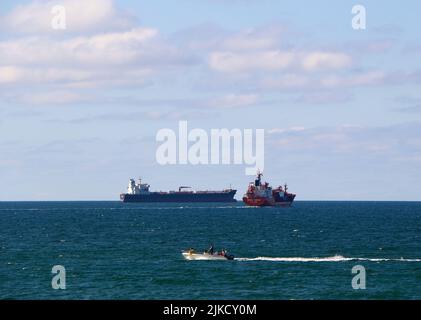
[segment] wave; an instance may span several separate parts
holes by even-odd
[[[383,262],[391,261],[400,262],[421,262],[421,259],[412,259],[398,258],[400,259],[392,258],[368,258],[350,257],[346,257],[339,255],[329,257],[316,257],[312,258],[300,257],[267,257],[245,258],[235,258],[236,261],[260,261],[283,262],[335,262],[358,261]]]

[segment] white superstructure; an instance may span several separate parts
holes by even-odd
[[[143,184],[142,185],[141,180],[139,177],[138,182],[137,184],[134,179],[130,179],[129,182],[128,189],[127,187],[128,193],[129,194],[145,194],[149,193],[150,184]]]

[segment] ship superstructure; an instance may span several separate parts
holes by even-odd
[[[134,179],[130,179],[129,182],[129,184],[127,190],[127,194],[134,195],[143,194],[147,194],[151,192],[149,191],[150,185],[148,184],[142,184],[142,182],[140,178],[139,177],[138,182],[137,184]]]

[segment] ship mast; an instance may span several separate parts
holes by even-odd
[[[263,173],[259,170],[258,169],[257,176],[255,182],[255,186],[257,187],[261,185],[261,178],[263,175]]]

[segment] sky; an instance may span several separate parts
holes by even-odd
[[[265,179],[275,186],[287,182],[299,200],[421,200],[421,38],[419,17],[420,1],[407,1],[403,4],[377,1],[308,1],[234,0],[121,1],[103,0],[18,1],[0,0],[0,201],[42,200],[118,200],[120,193],[126,190],[128,179],[142,177],[155,190],[173,190],[184,184],[199,189],[222,189],[231,186],[237,189],[239,200],[253,178],[244,174],[246,165],[160,165],[154,156],[160,143],[156,141],[156,133],[163,128],[178,129],[179,121],[188,121],[189,129],[265,129]],[[366,29],[352,29],[352,7],[358,3],[366,8]],[[51,28],[52,9],[56,4],[66,9],[66,29]]]

